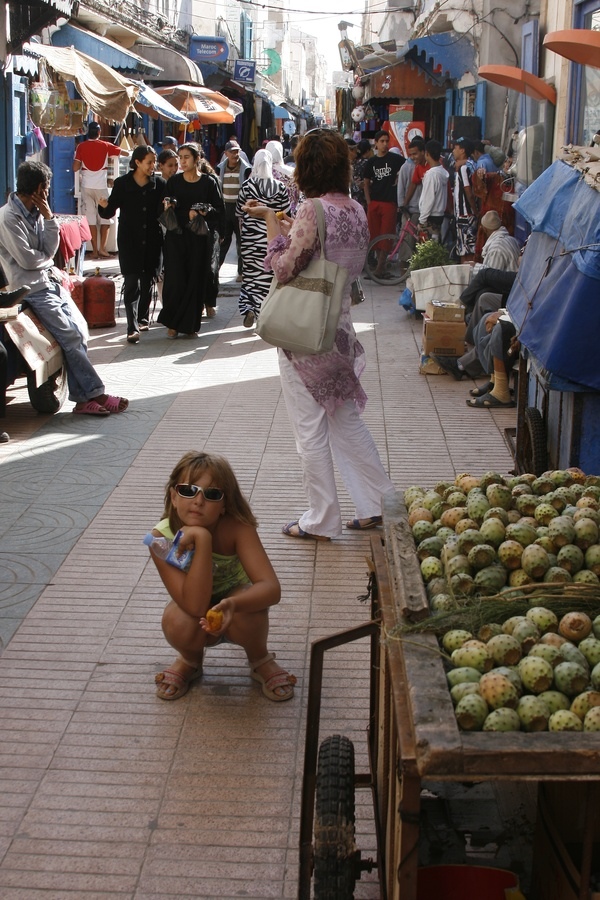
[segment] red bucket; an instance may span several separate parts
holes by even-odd
[[[518,897],[523,895],[506,893],[506,889],[518,889],[518,877],[510,871],[495,868],[459,865],[441,865],[418,868],[417,891],[417,900],[507,900],[507,897]]]

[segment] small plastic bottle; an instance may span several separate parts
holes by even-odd
[[[165,537],[158,537],[150,533],[148,533],[143,539],[143,543],[151,549],[158,558],[165,560],[171,549],[173,543]]]

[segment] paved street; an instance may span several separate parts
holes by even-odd
[[[281,526],[305,508],[300,469],[280,390],[275,351],[242,326],[237,309],[233,265],[225,265],[225,290],[215,319],[203,321],[199,339],[170,341],[156,324],[135,347],[126,344],[124,317],[114,327],[91,332],[91,356],[111,391],[131,398],[128,412],[106,419],[71,415],[71,402],[55,417],[36,416],[21,385],[11,389],[6,426],[13,440],[0,447],[0,634],[2,638],[0,718],[0,896],[5,900],[178,900],[182,898],[294,898],[296,894],[300,797],[310,641],[368,619],[368,610],[357,597],[365,592],[370,533],[348,533],[331,544],[295,541],[281,534]],[[260,521],[260,534],[283,585],[282,603],[272,611],[270,647],[299,680],[292,702],[271,704],[249,677],[243,651],[228,644],[207,652],[204,675],[179,702],[165,703],[155,697],[153,676],[174,658],[159,629],[166,594],[141,538],[161,516],[163,486],[176,459],[193,447],[227,455]],[[363,381],[369,400],[365,416],[396,487],[431,483],[459,472],[513,467],[502,430],[514,422],[514,411],[471,410],[464,404],[470,382],[418,374],[421,323],[397,306],[398,290],[365,283],[368,300],[353,311],[369,364]],[[355,740],[358,768],[366,769],[367,644],[355,644],[332,652],[326,671],[321,735],[342,732]],[[358,795],[357,844],[366,856],[376,853],[369,794]],[[379,898],[376,872],[357,884],[356,898]],[[354,515],[348,497],[341,488],[345,515]]]

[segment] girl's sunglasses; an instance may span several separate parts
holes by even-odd
[[[224,497],[224,491],[217,488],[203,488],[200,486],[193,484],[177,484],[175,487],[176,493],[181,497],[187,499],[191,499],[197,496],[198,492],[202,494],[205,500],[216,502],[221,501]]]

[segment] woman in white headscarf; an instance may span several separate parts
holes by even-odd
[[[295,216],[297,208],[299,204],[299,190],[294,179],[294,169],[284,164],[283,159],[282,145],[279,141],[271,140],[266,145],[265,149],[271,154],[273,161],[273,176],[287,187],[290,199],[291,208],[290,215]]]
[[[248,201],[255,201],[262,206],[267,206],[278,212],[290,213],[290,203],[288,191],[282,182],[273,177],[272,155],[265,150],[259,150],[255,155],[251,174],[239,191],[236,208],[236,213],[240,218],[241,253],[242,261],[242,281],[239,302],[239,309],[242,316],[244,326],[249,328],[253,326],[257,317],[263,300],[267,294],[273,278],[272,272],[265,272],[263,265],[267,247],[266,226],[264,220],[251,217],[243,208]]]

